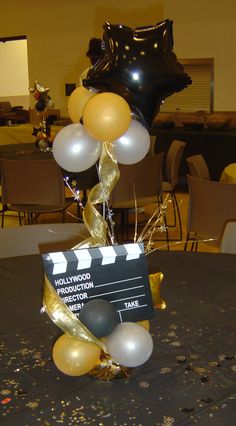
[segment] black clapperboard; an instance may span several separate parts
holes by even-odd
[[[46,275],[52,285],[62,300],[70,309],[74,314],[79,316],[79,313],[84,304],[92,300],[101,298],[106,300],[114,305],[119,315],[120,322],[128,321],[135,322],[150,318],[154,316],[154,311],[144,248],[142,243],[128,244],[95,248],[82,249],[60,252],[42,254]]]

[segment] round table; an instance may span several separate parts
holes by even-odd
[[[236,183],[236,163],[232,163],[227,166],[226,166],[221,175],[220,181],[222,182],[229,183]]]

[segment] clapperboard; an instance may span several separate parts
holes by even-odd
[[[106,300],[114,305],[119,315],[121,322],[126,321],[136,322],[153,317],[154,311],[147,267],[146,260],[142,243],[138,244],[128,244],[95,248],[83,249],[42,254],[46,275],[52,285],[60,297],[75,315],[79,315],[79,313],[84,304],[91,300],[100,298]]]

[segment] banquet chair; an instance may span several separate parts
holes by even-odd
[[[220,243],[220,252],[225,253],[229,253],[236,254],[236,219],[235,221],[231,221],[227,222],[223,231],[223,232]]]
[[[65,195],[65,187],[60,166],[52,159],[16,159],[18,160],[4,159],[0,159],[1,181],[2,211],[2,227],[4,227],[4,222],[5,212],[10,211],[18,212],[19,217],[19,221],[21,225],[21,212],[27,218],[26,223],[30,224],[34,223],[38,215],[45,213],[61,212],[63,223],[65,219],[65,211],[75,200],[67,199]]]
[[[207,164],[203,156],[204,155],[198,154],[197,155],[193,155],[186,158],[186,160],[188,167],[190,175],[201,178],[202,179],[206,179],[210,180],[211,179],[209,169]]]
[[[0,228],[0,258],[12,257],[59,251],[65,251],[73,248],[77,244],[87,238],[89,234],[84,224],[72,223],[57,223],[53,224],[38,224],[34,225]]]
[[[187,233],[184,250],[188,249],[190,242],[190,251],[197,251],[199,241],[210,242],[219,247],[221,238],[225,225],[229,221],[236,220],[236,185],[219,182],[220,181],[205,180],[195,177],[187,175],[187,179],[189,191],[189,200],[187,226]]]
[[[126,227],[126,239],[129,240],[129,228],[128,217],[130,210],[137,210],[151,204],[155,203],[157,208],[160,206],[160,197],[162,193],[162,165],[164,153],[158,153],[160,154],[147,156],[142,160],[136,164],[126,165],[119,164],[120,177],[116,185],[111,194],[110,203],[113,210],[121,213],[121,230],[122,240],[124,237],[124,230]],[[165,231],[166,239],[168,245],[168,231],[166,228]],[[163,217],[165,223],[165,214]]]
[[[167,219],[167,227],[177,227],[178,225],[179,231],[179,236],[172,240],[178,241],[182,241],[182,223],[178,201],[176,197],[176,187],[178,183],[179,177],[179,172],[180,164],[182,159],[183,153],[186,143],[182,141],[177,140],[173,140],[167,152],[165,166],[165,171],[166,179],[163,183],[163,193],[169,193],[172,201],[173,211],[173,223],[169,224]]]

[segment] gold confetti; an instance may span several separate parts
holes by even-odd
[[[3,395],[8,395],[12,392],[8,389],[4,389],[0,391],[0,394]]]
[[[31,401],[27,403],[26,406],[27,407],[34,409],[38,407],[39,403],[35,401]]]
[[[166,374],[171,372],[173,370],[171,368],[167,367],[163,367],[162,369],[161,367],[160,373],[162,374]]]

